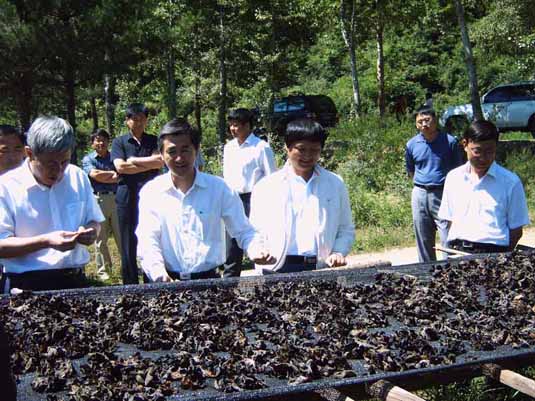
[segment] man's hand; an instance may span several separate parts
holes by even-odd
[[[160,282],[164,283],[173,282],[176,281],[170,277],[166,272],[164,275],[157,278],[154,282]]]
[[[49,247],[63,252],[74,249],[76,245],[79,236],[79,232],[65,231],[55,231],[45,235],[46,240]]]
[[[274,256],[270,255],[268,251],[260,251],[258,256],[255,258],[253,258],[254,263],[261,265],[274,264],[277,260]]]
[[[326,264],[330,267],[337,267],[346,265],[347,263],[346,259],[342,254],[338,253],[333,253],[325,260]]]
[[[96,240],[97,236],[97,230],[93,227],[86,228],[82,226],[78,228],[78,233],[77,242],[84,245],[90,245]]]

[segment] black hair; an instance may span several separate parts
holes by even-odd
[[[231,110],[228,115],[227,117],[227,121],[235,120],[241,123],[249,123],[251,128],[253,127],[254,114],[248,109],[244,108],[236,108],[238,109]]]
[[[189,135],[194,148],[198,151],[201,141],[201,136],[198,130],[193,127],[188,123],[186,119],[182,118],[174,118],[165,124],[162,128],[158,136],[158,146],[160,153],[163,148],[163,141],[166,136],[175,135]]]
[[[147,118],[149,114],[149,112],[148,108],[143,104],[141,103],[133,103],[129,105],[128,106],[125,111],[125,114],[127,118],[131,117],[137,114],[143,113]]]
[[[321,143],[321,147],[323,148],[328,135],[324,128],[317,122],[306,118],[301,118],[289,122],[286,128],[284,139],[287,147],[289,147],[297,141],[304,140]]]
[[[16,136],[20,140],[23,145],[26,145],[26,137],[24,133],[20,130],[14,126],[5,124],[1,124],[0,127],[0,136],[5,136],[12,135]]]
[[[467,127],[463,134],[463,138],[468,142],[479,142],[491,140],[498,142],[499,138],[499,133],[496,127],[492,122],[485,120],[479,120],[471,123],[469,127]]]
[[[435,120],[436,116],[436,113],[434,109],[433,108],[426,105],[423,105],[416,110],[414,114],[414,118],[415,118],[419,115],[425,115],[432,116]]]
[[[109,141],[110,140],[110,136],[108,132],[104,129],[100,128],[97,128],[91,133],[90,138],[91,143],[98,137],[102,137],[108,140]]]

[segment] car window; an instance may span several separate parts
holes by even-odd
[[[303,98],[293,98],[288,100],[288,112],[295,111],[299,111],[305,109],[305,102]]]
[[[287,106],[287,101],[283,99],[284,100],[278,100],[274,102],[274,112],[286,112]]]
[[[514,95],[515,87],[500,87],[502,88],[497,88],[488,93],[485,97],[485,103],[492,103],[505,102],[510,101],[511,97]]]

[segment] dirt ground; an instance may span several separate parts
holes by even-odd
[[[408,247],[406,248],[394,248],[386,250],[384,252],[360,254],[348,255],[348,261],[350,266],[355,265],[374,263],[381,261],[389,262],[394,266],[414,263],[418,262],[417,252],[416,247]],[[535,247],[535,227],[530,227],[524,230],[524,233],[519,243],[528,246]]]

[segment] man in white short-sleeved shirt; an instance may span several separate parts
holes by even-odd
[[[528,210],[523,186],[518,176],[495,162],[496,150],[499,135],[495,126],[489,121],[476,121],[465,131],[462,141],[468,159],[467,163],[451,171],[446,178],[443,197],[438,216],[450,222],[448,241],[449,247],[462,251],[472,253],[505,252],[514,249],[522,235],[523,227],[529,223]]]
[[[169,171],[147,183],[140,192],[139,213],[139,222],[136,232],[138,239],[138,253],[143,271],[151,281],[166,282],[177,279],[182,280],[216,278],[220,277],[217,268],[225,262],[225,247],[223,222],[230,233],[248,253],[250,257],[260,263],[272,259],[267,255],[263,254],[259,237],[247,219],[238,196],[221,178],[200,172],[193,166],[200,143],[199,133],[183,120],[175,119],[167,123],[162,129],[159,135],[158,145],[164,161]]]
[[[227,118],[230,132],[234,138],[225,145],[223,161],[223,176],[226,183],[238,193],[247,216],[250,212],[250,198],[254,185],[264,177],[269,175],[276,171],[276,166],[273,152],[269,144],[252,133],[254,116],[248,109],[239,108],[230,112]],[[239,276],[242,268],[243,251],[233,238],[230,246],[228,258],[225,264],[224,273],[225,277]]]
[[[0,260],[4,267],[4,273],[2,281],[3,291],[9,291],[12,287],[27,290],[47,290],[80,287],[87,285],[83,269],[90,259],[86,246],[94,242],[100,229],[100,222],[105,219],[94,198],[91,185],[85,173],[77,167],[69,164],[74,143],[74,133],[69,123],[59,117],[39,117],[31,126],[28,133],[26,151],[28,158],[22,165],[4,175],[0,181]]]

